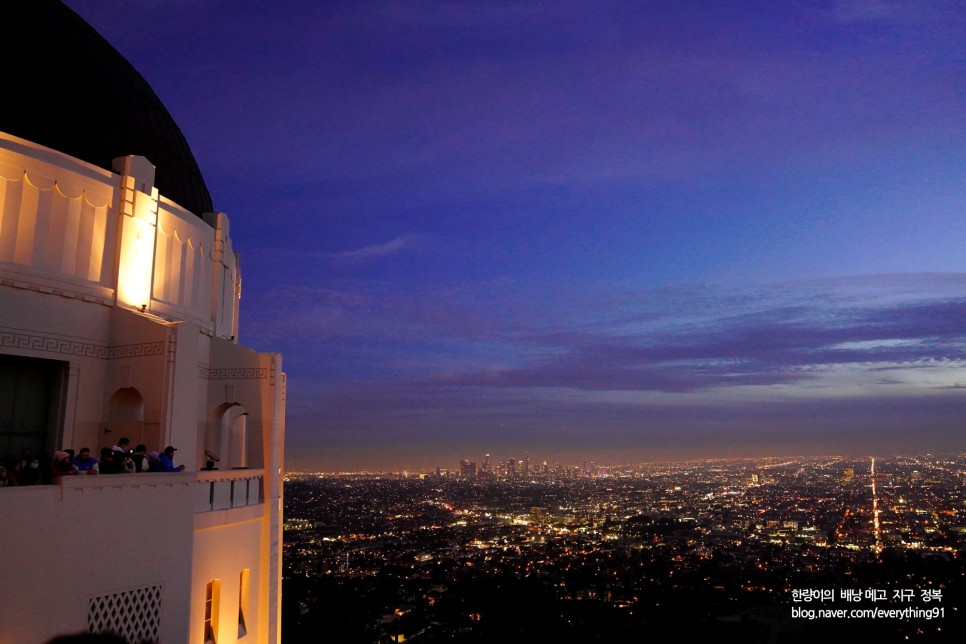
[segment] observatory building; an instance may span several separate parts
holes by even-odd
[[[125,438],[159,452],[172,445],[183,471],[63,476],[45,484],[0,486],[0,644],[39,644],[58,634],[113,631],[134,642],[279,642],[280,630],[281,533],[285,376],[279,354],[260,353],[241,345],[238,319],[241,277],[227,216],[214,210],[208,190],[182,133],[145,80],[95,30],[57,0],[33,0],[4,6],[0,42],[4,63],[0,104],[0,457],[20,458],[25,448],[37,458],[60,450],[90,448],[94,455]],[[206,468],[206,452],[217,458],[216,469]]]

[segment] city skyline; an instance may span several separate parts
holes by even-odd
[[[961,641],[962,553],[966,529],[961,512],[963,457],[921,456],[874,458],[751,459],[632,467],[609,479],[558,477],[473,481],[442,477],[288,475],[286,482],[286,632],[307,633],[336,622],[343,640],[375,641],[382,632],[433,641],[488,641],[524,632],[546,640],[633,639],[643,633],[667,633],[668,639],[748,641],[847,641],[857,635],[885,642]]]
[[[456,479],[491,481],[515,479],[525,481],[527,471],[534,480],[550,478],[604,478],[625,476],[642,468],[730,465],[741,463],[767,463],[785,465],[791,462],[813,459],[827,459],[831,461],[861,461],[866,463],[866,477],[874,473],[874,460],[879,459],[949,459],[966,458],[966,451],[913,451],[892,453],[884,451],[862,454],[835,454],[831,453],[801,454],[779,454],[760,456],[743,456],[733,457],[725,455],[671,459],[630,460],[607,462],[599,462],[587,459],[579,461],[552,461],[540,458],[531,459],[528,471],[522,459],[510,454],[481,454],[482,458],[467,456],[454,463],[440,463],[433,467],[415,467],[351,469],[289,469],[288,473],[294,476],[313,475],[340,477],[372,476],[378,478],[384,476],[425,478],[435,476]]]
[[[270,15],[257,3],[69,0],[69,4],[143,73],[189,139],[215,201],[229,214],[245,277],[241,310],[246,344],[283,353],[289,375],[286,461],[292,469],[430,468],[504,447],[564,462],[577,453],[604,462],[694,457],[963,450],[966,278],[963,266],[966,103],[961,92],[966,19],[953,3],[903,5],[869,0],[774,5],[770,3],[331,3],[292,2]]]

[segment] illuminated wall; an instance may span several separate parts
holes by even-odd
[[[46,450],[110,447],[122,434],[159,452],[168,443],[177,447],[176,462],[186,465],[185,473],[71,478],[57,485],[0,489],[0,505],[8,522],[23,529],[0,531],[0,644],[42,642],[60,633],[86,630],[91,620],[102,625],[125,611],[117,606],[131,600],[139,608],[125,616],[131,621],[155,615],[162,642],[200,642],[203,635],[206,588],[218,579],[219,642],[277,642],[280,636],[281,512],[285,382],[280,355],[256,352],[237,343],[240,276],[227,216],[221,213],[193,214],[157,192],[152,163],[136,155],[115,159],[112,172],[24,140],[0,132],[0,354],[64,365],[55,384]],[[218,452],[225,464],[244,465],[246,469],[202,472],[205,448]],[[224,422],[244,413],[243,428],[221,439]],[[238,610],[244,603],[245,629],[239,629]]]
[[[237,338],[237,303],[240,292],[238,261],[231,244],[228,217],[221,213],[204,214],[204,220],[162,196],[153,185],[155,168],[143,157],[130,156],[115,160],[113,173],[12,136],[0,132],[0,276],[6,272],[12,279],[30,274],[30,283],[71,296],[90,295],[138,311],[152,312],[168,320],[191,321],[213,336]]]
[[[113,211],[117,178],[108,172],[0,132],[0,266],[13,273],[10,277],[30,273],[38,287],[61,288],[82,296],[111,297],[116,271],[115,260],[117,221]]]

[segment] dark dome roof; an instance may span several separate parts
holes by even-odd
[[[161,194],[198,215],[213,211],[211,198],[196,162],[180,129],[147,82],[112,46],[81,18],[58,0],[25,0],[5,4],[0,29],[0,58],[3,62],[3,83],[8,88],[0,104],[0,130],[62,152],[106,169],[111,169],[112,158],[133,154],[145,157],[156,166],[156,186]]]

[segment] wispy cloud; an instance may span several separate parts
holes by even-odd
[[[309,289],[286,295],[271,307],[276,313],[267,327],[279,337],[293,338],[308,334],[327,340],[317,348],[322,354],[335,352],[358,363],[372,364],[372,346],[395,347],[366,378],[372,381],[391,380],[408,372],[411,382],[428,387],[478,387],[525,392],[551,388],[571,391],[696,393],[765,386],[838,387],[858,383],[867,388],[882,383],[883,373],[916,389],[955,383],[954,375],[966,367],[966,334],[959,324],[966,312],[966,285],[958,276],[894,275],[739,289],[698,288],[658,292],[589,294],[571,302],[573,309],[549,316],[523,291],[505,293],[505,299],[471,298],[460,292],[421,292],[408,289]]]
[[[484,328],[472,322],[488,309],[481,301],[475,309],[457,293],[368,292],[378,303],[327,291],[310,295],[340,309],[343,319],[323,346],[332,356],[313,356],[311,363],[341,370],[338,379],[306,372],[293,379],[293,417],[325,418],[323,428],[329,437],[377,432],[387,442],[423,439],[439,450],[456,425],[484,445],[508,445],[504,427],[513,427],[530,441],[546,440],[555,445],[639,444],[650,451],[656,445],[677,445],[688,434],[687,450],[703,444],[708,450],[739,450],[766,441],[775,449],[802,450],[816,443],[847,450],[887,438],[901,444],[922,439],[946,446],[961,416],[966,385],[966,333],[959,324],[966,312],[966,283],[962,274],[869,276],[735,288],[708,285],[652,291],[582,293],[562,315],[540,316],[540,303],[525,301],[526,289],[514,290]],[[324,326],[332,321],[315,309],[296,323]],[[390,310],[393,324],[377,322]]]
[[[832,10],[833,17],[836,21],[845,23],[879,21],[889,20],[895,17],[901,9],[901,4],[879,0],[846,0],[835,3]]]
[[[426,236],[418,234],[399,235],[388,242],[367,245],[353,250],[327,253],[317,253],[319,257],[336,261],[361,262],[396,255],[405,251],[412,251],[425,241]]]
[[[920,22],[927,19],[948,15],[957,10],[954,3],[939,1],[922,0],[917,2],[906,2],[887,0],[838,0],[832,7],[831,15],[836,22],[848,24],[857,23],[883,23]]]
[[[871,382],[861,374],[880,367],[894,370],[922,364],[943,372],[961,369],[966,362],[966,335],[958,325],[966,311],[964,298],[921,302],[884,303],[873,298],[860,304],[846,298],[834,303],[834,299],[822,295],[811,305],[786,306],[780,301],[754,303],[752,311],[737,311],[717,319],[701,320],[682,315],[675,324],[629,333],[594,332],[534,334],[530,341],[555,349],[541,358],[510,368],[489,368],[470,373],[448,374],[440,381],[455,385],[526,388],[555,387],[597,391],[640,391],[689,392],[749,385],[781,385],[810,382],[847,371],[858,381]]]

